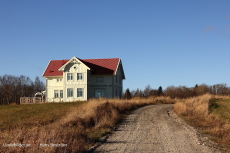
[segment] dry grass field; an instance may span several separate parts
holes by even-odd
[[[114,126],[121,120],[123,116],[136,108],[150,104],[175,103],[174,107],[174,111],[186,120],[190,124],[198,129],[201,133],[211,135],[211,139],[221,144],[220,147],[225,148],[230,146],[230,100],[228,97],[224,97],[208,95],[204,95],[199,97],[186,99],[171,99],[167,97],[135,98],[130,100],[110,99],[92,99],[87,102],[59,103],[49,103],[25,105],[13,105],[0,106],[0,150],[5,153],[16,152],[84,152],[90,148],[98,139],[107,133],[111,132]]]
[[[186,99],[177,100],[176,104],[174,106],[174,111],[182,117],[190,124],[198,129],[201,133],[210,135],[212,140],[218,143],[219,149],[229,152],[230,148],[230,98],[228,97],[218,96],[208,95],[204,95],[199,97]]]
[[[0,130],[1,128],[0,137],[0,150],[5,153],[16,152],[84,152],[92,146],[99,138],[112,130],[113,128],[127,112],[139,107],[150,104],[171,103],[175,103],[175,100],[165,97],[159,97],[144,99],[137,98],[129,100],[111,99],[93,99],[87,102],[63,103],[41,104],[6,106],[0,106]]]
[[[69,111],[70,108],[74,108],[84,103],[82,102],[76,102],[72,103],[60,103],[40,104],[19,105],[6,105],[0,106],[0,130],[13,129],[16,127],[22,127],[30,128],[34,126],[42,126],[47,125],[61,118],[66,115]]]

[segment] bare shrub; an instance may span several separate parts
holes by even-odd
[[[177,112],[178,115],[187,115],[186,112],[187,114],[186,105],[185,104],[181,102],[177,102],[174,106],[174,111]]]

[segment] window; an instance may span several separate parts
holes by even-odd
[[[54,90],[54,98],[63,98],[63,90]]]
[[[63,90],[60,90],[60,98],[63,98]]]
[[[105,89],[95,89],[95,98],[105,97]]]
[[[77,73],[77,80],[83,80],[83,74],[81,73]]]
[[[83,88],[77,88],[77,97],[83,97]]]
[[[73,88],[67,88],[67,97],[73,97]]]
[[[54,90],[54,98],[58,98],[59,96],[59,91],[58,90]]]
[[[57,82],[61,82],[63,80],[61,79],[57,79]]]
[[[73,74],[71,73],[67,73],[67,81],[72,80],[73,80]]]
[[[96,82],[103,82],[104,78],[103,80],[103,77],[97,77],[96,80]]]

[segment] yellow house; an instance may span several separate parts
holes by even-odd
[[[125,79],[125,76],[121,60],[120,58],[93,59],[81,59],[74,57],[69,60],[51,60],[48,65],[43,75],[46,80],[46,102],[63,102],[82,101],[86,101],[91,98],[96,98],[103,97],[107,98],[122,97],[123,85],[123,79]]]

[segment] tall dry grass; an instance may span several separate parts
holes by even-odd
[[[212,114],[209,110],[210,110],[210,100],[213,99],[228,99],[229,97],[218,96],[206,94],[207,95],[200,96],[195,98],[183,99],[177,100],[176,104],[174,106],[174,111],[179,115],[183,117],[192,125],[196,127],[203,133],[211,135],[213,140],[221,144],[223,144],[224,148],[229,148],[230,150],[230,122],[227,120],[222,119],[221,117],[216,114]]]
[[[119,122],[123,114],[138,107],[150,104],[175,103],[175,100],[171,99],[167,97],[151,97],[147,99],[143,98],[137,98],[129,100],[111,99],[93,99],[77,107],[72,108],[66,115],[61,118],[56,120],[49,124],[44,125],[30,126],[29,130],[26,126],[20,125],[1,131],[0,136],[0,150],[5,153],[16,152],[72,152],[84,152],[97,141],[98,138],[111,131],[115,125]],[[7,146],[9,144],[19,145],[22,144],[28,144],[31,146],[15,146],[11,147]]]

